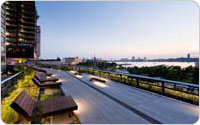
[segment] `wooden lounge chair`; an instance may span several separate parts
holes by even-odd
[[[46,73],[41,72],[37,72],[36,71],[35,76],[40,82],[51,82],[49,81],[55,82],[59,80],[58,78],[47,78],[47,77]]]
[[[77,72],[75,72],[74,75],[83,75],[81,73]]]
[[[71,112],[78,109],[78,107],[77,105],[71,96],[65,96],[57,97],[57,98],[44,101],[39,101],[37,102],[32,99],[24,90],[23,92],[19,94],[11,104],[10,106],[16,111],[20,114],[24,116],[26,118],[30,119],[34,117],[43,116],[51,115],[59,113],[67,112]]]
[[[52,81],[48,82],[41,82],[35,77],[32,79],[35,84],[39,87],[58,87],[63,84],[61,83],[63,82],[50,82]]]
[[[93,77],[94,78],[92,78],[88,81],[93,81],[93,80],[105,83],[107,81],[102,79],[101,79]]]
[[[36,67],[33,67],[34,70],[41,72],[47,73],[48,72],[44,69]]]

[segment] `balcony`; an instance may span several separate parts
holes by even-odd
[[[17,36],[16,33],[11,33],[7,32],[5,33],[6,37],[16,37]]]
[[[16,19],[17,18],[15,14],[6,12],[5,14],[6,16],[6,20],[9,19]]]
[[[18,32],[25,34],[35,34],[35,31],[29,31],[25,30],[21,30]]]
[[[21,12],[29,15],[35,15],[36,14],[35,11],[28,11],[24,9],[22,9]]]
[[[29,16],[25,17],[21,17],[22,20],[26,22],[36,22],[36,18],[35,18],[32,16]],[[32,18],[31,19],[31,17],[32,17]]]
[[[19,25],[21,28],[31,29],[35,29],[35,27],[33,26],[31,26]]]
[[[16,7],[12,6],[9,7],[7,5],[5,9],[8,11],[16,11]]]
[[[6,42],[11,43],[12,42],[16,42],[16,38],[6,38]]]
[[[34,16],[28,16],[24,14],[22,14],[21,17],[25,19],[29,19],[36,20],[36,17]]]
[[[7,29],[6,31],[9,33],[16,33],[18,31],[15,29]]]
[[[25,35],[21,33],[19,33],[19,37],[22,38],[24,38],[35,39],[35,35]]]
[[[21,22],[25,24],[36,24],[35,20],[34,22],[23,20],[25,19],[20,19]]]
[[[6,26],[12,26],[16,27],[18,25],[6,22]]]
[[[11,13],[7,11],[6,10],[5,15],[10,16],[17,16],[13,13]]]
[[[31,6],[29,5],[35,6],[35,2],[31,1],[27,1],[29,2],[23,2],[23,5],[28,5]]]

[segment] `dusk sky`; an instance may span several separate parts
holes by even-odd
[[[90,58],[95,54],[97,58],[110,59],[118,59],[124,57],[129,58],[133,56],[137,57],[158,58],[178,57],[185,56],[188,52],[193,55],[197,55],[199,51],[199,9],[196,3],[189,1],[180,1],[174,2],[166,1],[160,2],[156,1],[152,2],[139,2],[135,1],[123,2],[122,1],[116,2],[80,2],[76,1],[72,2],[64,1],[51,2],[41,1],[37,1],[36,4],[38,13],[40,16],[38,23],[41,27],[41,58],[56,58],[57,56],[62,57],[72,57],[76,56]]]

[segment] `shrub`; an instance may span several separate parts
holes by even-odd
[[[3,121],[8,124],[13,124],[19,121],[18,114],[18,113],[13,110],[10,106],[10,105],[13,101],[22,91],[26,91],[33,99],[36,99],[38,90],[38,87],[33,83],[32,78],[33,78],[35,73],[34,70],[31,69],[26,67],[20,67],[20,69],[24,69],[24,76],[19,79],[18,79],[17,83],[14,88],[14,89],[10,94],[9,92],[9,96],[8,96],[3,99],[2,98],[1,107],[1,115],[2,121]]]

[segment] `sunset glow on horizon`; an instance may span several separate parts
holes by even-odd
[[[71,2],[67,1],[57,2],[37,1],[36,4],[40,17],[38,21],[39,25],[41,25],[41,58],[71,57],[76,56],[83,58],[90,58],[95,55],[96,56],[103,59],[110,59],[129,58],[133,56],[138,57],[159,58],[182,57],[189,53],[193,56],[197,57],[199,53],[199,9],[195,2],[189,1],[157,1],[141,2],[137,1],[117,2],[91,1],[85,2],[77,1]]]

